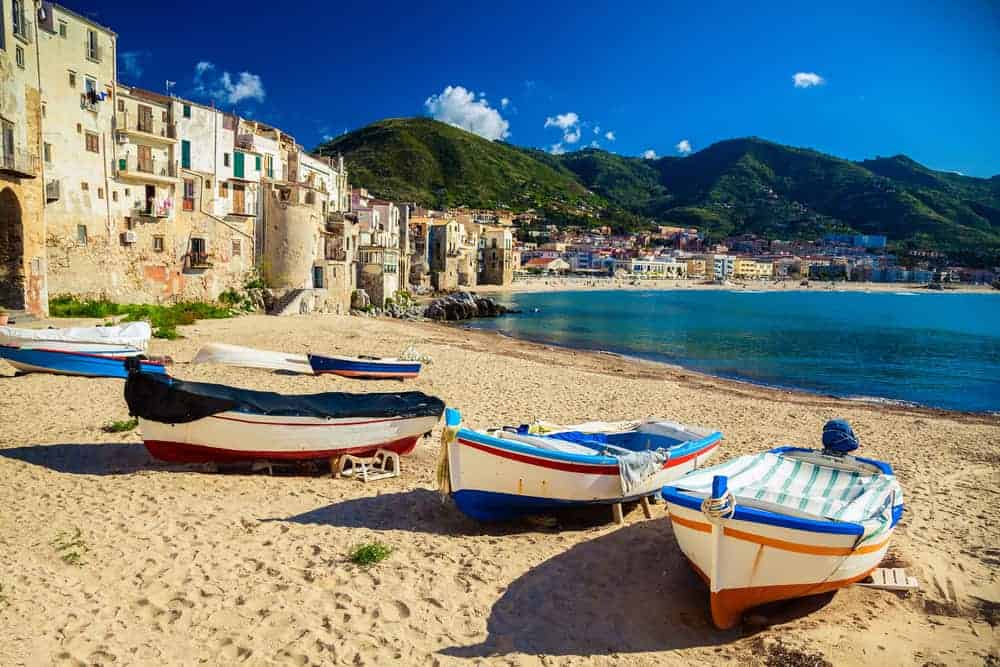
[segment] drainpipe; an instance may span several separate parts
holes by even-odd
[[[39,216],[42,228],[42,254],[40,258],[41,288],[39,292],[39,305],[41,312],[46,318],[49,314],[48,303],[47,272],[48,267],[47,256],[47,217],[46,210],[48,205],[45,173],[43,119],[41,114],[42,96],[41,60],[40,55],[40,42],[38,34],[38,13],[42,1],[36,0],[33,4],[34,11],[35,37],[36,74],[39,97],[39,109],[37,135],[38,146],[40,153],[39,159],[42,196],[42,209]],[[29,261],[28,269],[32,268]]]
[[[105,188],[105,200],[109,238],[109,244],[112,242],[113,226],[111,210],[111,195],[110,180],[108,174],[107,136],[102,132],[105,139],[103,166],[104,172]],[[113,72],[113,80],[111,85],[112,93],[111,97],[112,111],[112,117],[113,119],[116,107],[117,66],[116,57],[116,38],[112,36],[112,49],[111,49]],[[113,151],[116,144],[112,141]]]

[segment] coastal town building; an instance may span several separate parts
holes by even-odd
[[[480,263],[479,283],[494,285],[510,285],[513,281],[513,276],[515,268],[514,259],[513,236],[509,227],[494,227],[485,227],[480,239],[481,256]]]
[[[0,306],[40,315],[47,315],[48,301],[45,241],[46,231],[44,213],[45,198],[42,129],[42,101],[40,88],[38,51],[35,47],[37,38],[31,4],[2,2],[0,12]]]
[[[769,261],[765,261],[752,258],[736,257],[733,264],[733,277],[739,279],[755,280],[772,278],[773,273],[773,264]]]

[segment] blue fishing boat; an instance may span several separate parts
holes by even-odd
[[[315,374],[333,374],[353,378],[376,379],[403,379],[416,377],[420,373],[422,362],[402,360],[397,358],[384,358],[364,356],[355,357],[310,355],[308,357],[310,366]]]
[[[9,344],[0,344],[0,357],[21,372],[38,372],[95,377],[127,378],[128,374],[124,366],[125,359],[142,354],[134,351],[130,352],[124,350],[118,354],[103,352],[70,351],[36,347],[27,348]],[[141,360],[143,372],[166,376],[167,372],[163,361],[149,360]]]
[[[43,372],[94,377],[108,377],[127,378],[124,359],[143,356],[152,331],[146,322],[137,322],[115,327],[84,327],[60,329],[31,329],[8,327],[0,327],[0,357],[21,372]],[[166,374],[163,361],[143,359],[141,363],[152,374]]]

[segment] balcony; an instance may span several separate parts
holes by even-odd
[[[209,261],[209,257],[207,252],[192,251],[187,254],[188,267],[192,269],[206,269],[210,268],[214,265]]]
[[[347,254],[346,250],[342,249],[328,249],[325,253],[325,259],[329,261],[347,261]]]
[[[171,206],[158,205],[153,201],[144,202],[136,202],[132,209],[132,214],[139,217],[160,218],[164,218],[169,217]],[[167,199],[167,204],[171,201]]]
[[[40,160],[38,156],[30,154],[25,150],[15,150],[12,152],[5,152],[0,155],[0,171],[24,178],[36,178],[40,169]]]
[[[176,166],[173,161],[155,158],[141,160],[135,155],[130,155],[117,161],[117,178],[124,180],[129,180],[147,183],[174,183],[176,179]]]
[[[46,202],[58,201],[61,197],[61,182],[58,180],[52,180],[47,183],[45,188],[46,192]]]
[[[254,134],[242,134],[235,137],[235,148],[238,150],[250,152],[254,152]]]
[[[145,143],[157,145],[169,145],[177,142],[176,124],[154,119],[150,117],[141,117],[136,114],[127,112],[117,112],[115,118],[115,127],[120,137],[124,135],[139,143]]]

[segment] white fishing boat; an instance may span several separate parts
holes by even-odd
[[[461,418],[458,410],[448,409],[446,413],[447,427],[438,479],[442,492],[448,493],[462,512],[478,520],[503,520],[577,505],[618,503],[658,493],[662,486],[701,465],[717,450],[723,434],[716,431],[655,419],[627,422],[596,422],[567,426],[538,423],[528,427],[482,431],[461,428]]]
[[[888,463],[847,455],[858,445],[847,423],[834,419],[824,430],[824,451],[783,446],[758,455],[745,456],[687,475],[663,490],[677,543],[700,577],[708,583],[712,618],[719,629],[728,629],[739,623],[744,611],[765,603],[831,591],[866,578],[884,559],[894,528],[903,513],[903,493]]]
[[[400,454],[410,453],[420,438],[434,428],[445,406],[438,398],[417,392],[352,394],[346,393],[326,393],[307,395],[284,395],[211,384],[184,381],[164,376],[155,376],[131,367],[125,387],[125,397],[131,415],[137,416],[145,445],[151,454],[160,460],[183,462],[212,462],[323,459],[349,454],[360,455],[372,454],[382,449]]]
[[[213,363],[241,367],[280,371],[305,374],[313,374],[307,355],[271,351],[221,343],[209,343],[201,348],[192,361],[195,364]]]

